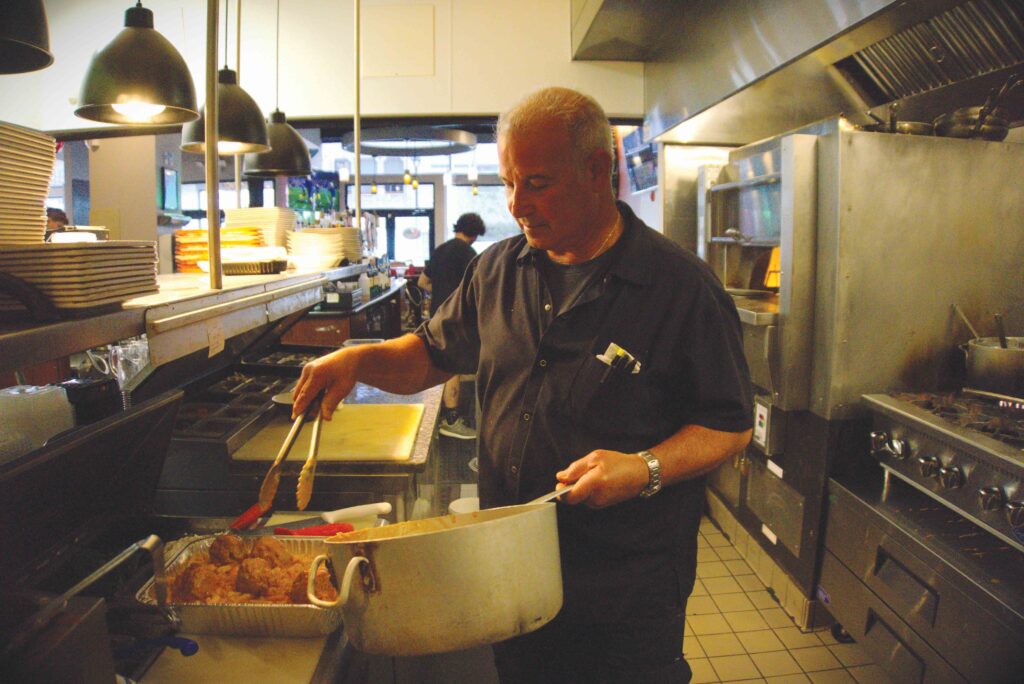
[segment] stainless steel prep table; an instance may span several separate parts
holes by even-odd
[[[438,386],[414,395],[391,394],[359,383],[345,401],[351,404],[424,404],[424,411],[409,461],[319,462],[310,510],[330,510],[345,506],[384,500],[393,504],[395,520],[408,519],[418,494],[418,484],[439,481],[439,459],[433,457],[433,440],[442,391]],[[164,515],[205,516],[235,516],[253,503],[270,461],[233,462],[227,453],[212,453],[207,445],[174,440],[171,444],[155,499],[156,510]],[[301,455],[293,453],[287,461],[276,502],[285,510],[294,506],[295,478],[302,463]],[[289,417],[283,413],[270,420],[287,421]],[[430,511],[436,511],[436,501],[429,501]]]

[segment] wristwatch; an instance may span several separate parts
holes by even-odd
[[[662,487],[660,468],[660,462],[654,454],[647,450],[644,450],[637,453],[646,463],[648,468],[649,476],[648,484],[641,492],[640,496],[644,498],[649,498],[658,492]]]

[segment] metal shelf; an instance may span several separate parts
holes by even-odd
[[[224,290],[210,291],[201,276],[190,274],[173,274],[158,276],[161,293],[126,301],[122,310],[107,314],[46,324],[24,323],[0,325],[0,373],[14,371],[95,347],[147,333],[150,344],[150,362],[154,367],[205,347],[213,347],[226,339],[297,311],[313,306],[322,299],[323,284],[329,279],[337,279],[337,271],[342,271],[344,277],[362,272],[334,269],[325,274],[319,272],[227,277]]]

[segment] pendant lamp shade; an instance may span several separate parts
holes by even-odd
[[[49,66],[55,60],[49,49],[48,23],[42,0],[3,0],[0,4],[0,74],[11,74],[35,71]]]
[[[194,84],[184,59],[171,43],[154,29],[153,13],[139,4],[125,11],[125,28],[105,47],[94,55],[86,73],[75,114],[83,119],[118,124],[176,124],[195,120],[199,115]]]
[[[256,154],[246,154],[244,162],[244,173],[247,177],[262,178],[270,178],[280,176],[309,176],[311,172],[311,161],[308,147],[300,135],[286,120],[285,114],[279,110],[275,110],[267,127],[271,149],[267,152]]]
[[[270,150],[267,125],[257,104],[249,94],[238,85],[236,71],[225,68],[218,72],[217,98],[218,102],[218,155],[234,155],[265,152]],[[202,154],[205,150],[205,105],[197,120],[187,123],[183,126],[181,149],[186,152]]]

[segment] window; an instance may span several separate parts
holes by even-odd
[[[478,185],[477,195],[473,194],[471,185],[450,185],[447,189],[447,213],[448,224],[444,228],[444,241],[454,237],[453,227],[459,216],[468,212],[474,212],[480,215],[486,226],[486,233],[474,242],[473,247],[479,253],[492,244],[506,238],[520,234],[520,228],[508,210],[503,185]]]

